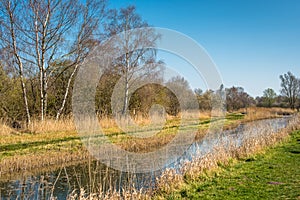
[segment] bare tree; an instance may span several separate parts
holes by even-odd
[[[288,98],[289,104],[291,109],[295,109],[297,100],[298,95],[299,97],[300,89],[300,80],[295,77],[291,72],[287,72],[287,74],[281,75],[280,74],[281,84],[281,93]]]
[[[32,52],[33,59],[31,61],[38,67],[40,82],[40,104],[41,120],[44,120],[47,110],[47,94],[49,78],[53,72],[52,63],[64,53],[59,51],[60,45],[64,45],[62,42],[66,33],[75,25],[78,12],[79,12],[76,1],[63,1],[57,0],[53,1],[35,0],[30,0],[29,3],[24,5],[25,10],[27,6],[27,23],[29,26],[29,30],[24,30],[24,34],[28,35],[28,40],[29,44],[33,45],[34,52]]]
[[[70,67],[74,67],[70,76],[69,76],[67,84],[62,103],[56,115],[56,120],[58,120],[65,106],[70,89],[72,80],[78,69],[80,64],[90,51],[98,42],[95,38],[95,34],[99,29],[100,24],[102,19],[106,16],[106,5],[105,1],[91,0],[85,2],[87,3],[82,7],[79,18],[80,23],[79,28],[76,35],[76,39],[73,46],[74,48],[71,49],[74,58],[72,62],[64,69],[68,69]]]
[[[167,87],[172,89],[173,91],[180,91],[180,93],[178,92],[177,97],[179,102],[181,103],[180,108],[184,110],[193,110],[198,109],[198,105],[195,105],[193,101],[193,97],[194,95],[196,99],[196,97],[189,84],[187,80],[180,76],[174,76],[176,77],[172,77],[166,84]]]
[[[244,91],[244,88],[240,87],[234,87],[233,85],[233,87],[225,89],[226,93],[226,102],[227,110],[234,111],[232,110],[237,110],[241,108],[247,108],[249,105],[254,104],[254,100],[249,94]]]
[[[58,76],[71,68],[74,69],[70,75],[61,105],[57,112],[56,118],[58,119],[64,109],[69,92],[72,80],[77,70],[79,65],[95,43],[94,34],[98,27],[100,20],[103,16],[105,8],[105,0],[88,0],[83,2],[75,0],[34,0],[22,1],[2,0],[2,7],[8,12],[2,12],[9,20],[3,22],[11,34],[10,40],[5,40],[7,46],[12,47],[12,52],[15,56],[17,65],[19,66],[20,78],[24,83],[23,76],[23,65],[26,64],[31,73],[39,77],[40,116],[43,121],[47,112],[48,98],[48,89],[52,82],[55,81],[55,76]],[[26,88],[23,82],[24,90],[23,89],[24,103],[26,98]],[[28,103],[25,103],[27,109],[29,114]]]
[[[22,2],[17,0],[13,1],[7,0],[2,0],[0,3],[0,13],[1,19],[0,23],[1,27],[0,38],[0,43],[2,48],[6,49],[8,54],[12,56],[12,60],[7,59],[6,61],[10,64],[16,67],[19,75],[19,79],[21,84],[24,106],[26,113],[27,123],[29,124],[31,123],[31,119],[28,102],[27,96],[27,92],[25,84],[24,71],[24,65],[25,58],[21,56],[23,55],[22,48],[23,35],[20,34],[19,26],[22,20],[21,16],[19,14],[21,11],[19,4]]]
[[[114,66],[119,69],[120,74],[124,79],[124,93],[122,113],[124,115],[127,111],[130,96],[129,91],[130,87],[142,78],[153,76],[159,71],[160,71],[159,67],[161,63],[158,65],[155,59],[156,55],[156,51],[150,47],[154,48],[158,39],[159,39],[159,35],[154,32],[154,30],[149,27],[147,23],[143,21],[139,15],[137,14],[134,6],[129,6],[129,7],[120,9],[120,11],[114,10],[111,11],[111,17],[110,15],[111,22],[107,24],[106,29],[108,32],[109,36],[113,36],[118,33],[119,39],[117,40],[115,48],[119,49],[124,54],[115,60]],[[138,30],[138,28],[143,28],[142,30]],[[130,31],[134,29],[134,31]]]

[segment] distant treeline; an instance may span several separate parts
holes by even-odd
[[[159,84],[149,84],[140,88],[133,93],[129,101],[129,113],[137,115],[147,116],[152,105],[157,104],[163,106],[168,114],[173,115],[177,115],[181,109],[196,109],[195,105],[186,101],[184,105],[180,105],[178,98],[168,87],[176,88],[181,91],[182,96],[186,96],[195,95],[199,104],[199,109],[204,110],[211,110],[213,105],[215,93],[223,90],[226,97],[226,102],[225,106],[228,112],[251,106],[266,107],[277,107],[299,109],[299,92],[294,96],[292,91],[297,91],[285,87],[285,81],[282,82],[282,90],[280,95],[276,94],[273,89],[269,88],[265,90],[263,96],[254,98],[249,95],[242,87],[220,88],[218,91],[208,90],[204,92],[200,89],[192,91],[187,81],[181,77],[175,77],[165,83],[166,87]],[[21,89],[18,78],[10,76],[1,66],[0,68],[0,118],[7,120],[26,120],[26,114],[22,100]],[[111,97],[115,86],[120,76],[114,73],[104,75],[100,80],[95,97],[95,105],[96,111],[99,116],[109,116],[112,114],[111,105]],[[66,78],[68,70],[64,74],[56,78],[51,85],[51,89],[48,93],[47,117],[55,118],[56,114],[64,95],[68,79]],[[34,77],[25,80],[27,92],[30,114],[39,120],[39,99],[38,78]],[[72,105],[71,101],[72,95],[72,90],[71,90],[66,102],[62,115],[67,116],[72,113]],[[292,76],[285,76],[291,78],[295,77],[291,73],[287,73]],[[292,93],[284,93],[287,91]]]

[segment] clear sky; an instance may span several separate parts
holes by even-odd
[[[221,74],[226,87],[237,86],[242,86],[252,96],[261,96],[265,88],[272,87],[278,94],[280,89],[280,84],[279,75],[283,74],[290,71],[300,78],[300,0],[196,0],[192,1],[184,0],[130,0],[126,1],[116,0],[111,0],[109,4],[111,8],[122,7],[129,5],[135,5],[138,12],[150,25],[172,29],[183,33],[194,39],[205,48],[216,64]],[[202,87],[201,80],[190,78],[190,84],[194,87]]]

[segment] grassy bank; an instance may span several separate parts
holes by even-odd
[[[177,188],[167,194],[161,193],[155,197],[158,199],[300,199],[300,172],[299,168],[300,160],[300,131],[294,131],[284,142],[264,150],[258,154],[251,155],[238,160],[230,160],[226,165],[219,163],[217,169],[205,171],[194,178],[185,177],[183,183]]]
[[[0,124],[0,175],[21,171],[47,167],[48,166],[54,166],[82,160],[88,157],[88,153],[82,144],[80,138],[75,130],[75,126],[71,119],[58,121],[48,120],[44,122],[34,121],[28,129],[20,130],[13,130],[4,124]],[[150,151],[166,144],[172,139],[177,132],[179,123],[177,118],[169,118],[164,127],[155,137],[144,139],[139,138],[133,139],[118,128],[112,119],[106,118],[99,121],[105,133],[112,142],[124,149],[135,152],[141,152]],[[257,108],[249,108],[249,109],[227,114],[224,120],[224,129],[230,129],[236,127],[241,123],[268,118],[279,117],[282,112],[289,113],[293,112],[289,110]],[[192,124],[187,124],[185,128],[188,129],[192,127],[198,129],[197,137],[199,140],[209,127],[212,120],[218,120],[220,119],[211,117],[209,112],[201,112],[199,113],[190,113]],[[138,119],[137,123],[143,125],[150,122],[146,119]]]
[[[82,189],[79,196],[75,193],[71,194],[69,199],[77,199],[80,195],[83,199],[189,199],[296,199],[299,195],[299,166],[300,117],[296,116],[290,122],[287,128],[281,129],[281,132],[274,132],[268,124],[259,123],[254,127],[250,126],[249,133],[253,130],[260,130],[254,135],[247,136],[242,145],[237,147],[234,144],[227,146],[223,143],[216,145],[213,151],[201,157],[196,157],[191,161],[186,162],[180,170],[181,173],[173,169],[166,169],[161,176],[157,178],[155,190],[143,192],[134,190],[125,190],[118,192],[113,190],[108,193],[104,194],[98,192],[92,193],[87,193]]]

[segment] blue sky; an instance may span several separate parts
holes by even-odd
[[[108,3],[111,8],[122,7],[129,5],[135,5],[138,12],[150,25],[172,29],[184,33],[195,40],[204,47],[216,64],[220,72],[226,87],[235,86],[242,86],[252,96],[261,96],[264,89],[271,87],[279,94],[280,84],[279,75],[290,71],[300,78],[300,0],[294,0],[197,0],[193,1],[175,0],[130,0],[126,1],[116,0],[112,0]],[[203,87],[203,81],[196,78],[189,78],[190,84],[194,87]],[[176,67],[186,71],[187,74],[192,72],[182,65]]]

